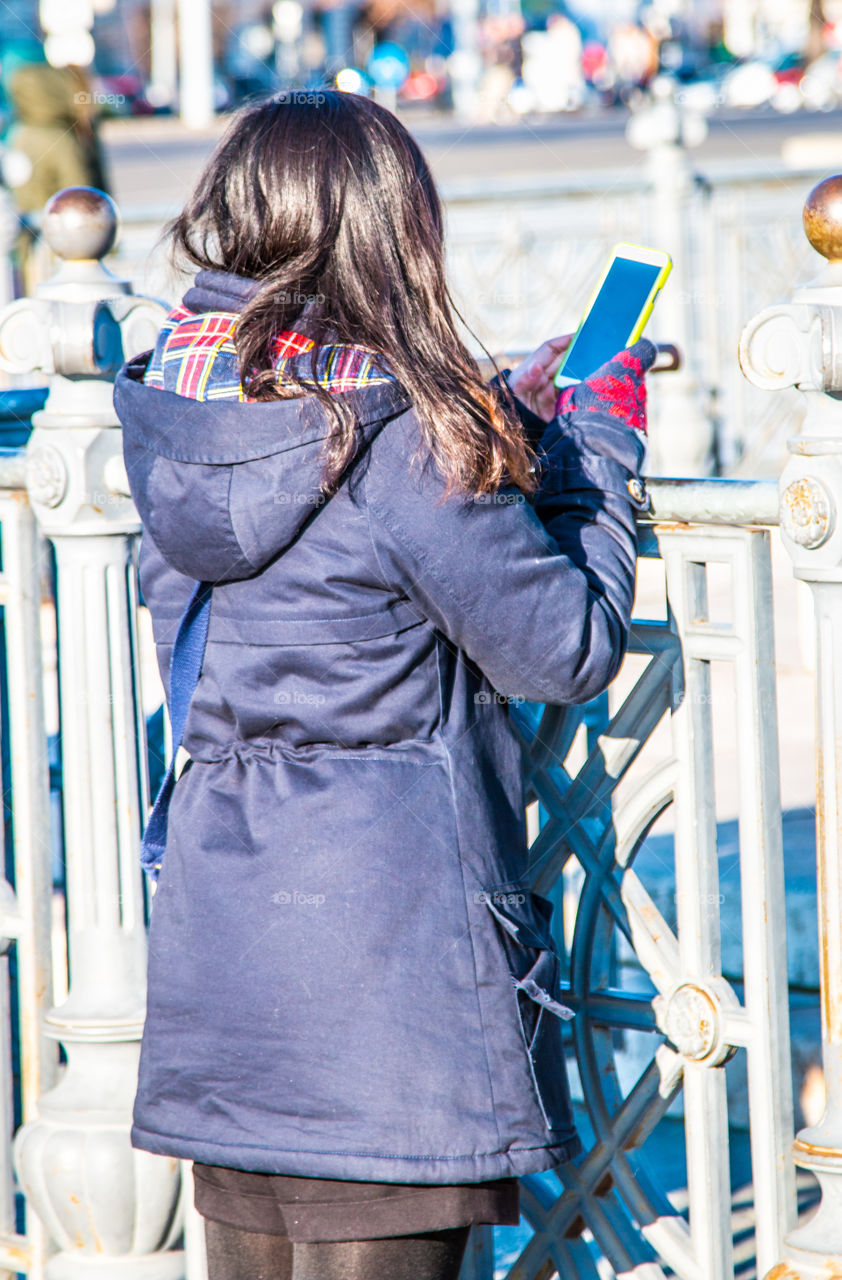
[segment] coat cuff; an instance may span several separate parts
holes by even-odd
[[[542,473],[540,486],[548,492],[557,488],[560,492],[596,488],[623,494],[635,510],[645,513],[650,507],[651,501],[641,474],[645,453],[645,440],[640,434],[616,420],[598,414],[590,414],[585,422],[556,417],[552,421],[539,453]]]

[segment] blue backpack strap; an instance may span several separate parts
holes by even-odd
[[[170,763],[155,800],[141,843],[141,866],[153,880],[157,881],[166,844],[169,806],[175,785],[175,764],[177,751],[181,745],[191,700],[201,673],[208,633],[212,583],[198,582],[180,620],[170,659],[170,711],[172,750]]]

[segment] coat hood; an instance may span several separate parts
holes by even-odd
[[[231,581],[253,576],[291,544],[311,520],[316,519],[327,501],[320,485],[322,444],[331,426],[330,414],[315,396],[269,402],[201,401],[142,383],[151,352],[147,351],[126,362],[115,378],[114,408],[123,426],[123,450],[131,492],[142,521],[162,556],[178,571],[200,581]],[[343,393],[356,417],[363,449],[388,420],[407,410],[411,401],[399,383],[392,381]]]

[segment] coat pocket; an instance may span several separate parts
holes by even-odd
[[[556,1131],[570,1131],[574,1126],[560,1021],[572,1018],[575,1013],[562,1002],[561,962],[553,942],[550,926],[554,904],[521,883],[495,885],[482,892],[482,898],[497,923],[514,987],[519,1021],[537,1095],[547,1128]]]

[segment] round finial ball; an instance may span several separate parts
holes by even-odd
[[[830,261],[839,261],[842,257],[842,175],[836,175],[823,180],[811,191],[805,203],[803,213],[803,224],[807,238],[816,251]]]
[[[100,259],[111,250],[116,240],[119,226],[119,214],[116,203],[105,193],[93,187],[79,186],[65,188],[54,195],[45,206],[43,217],[43,234],[51,249],[62,259],[69,260]]]

